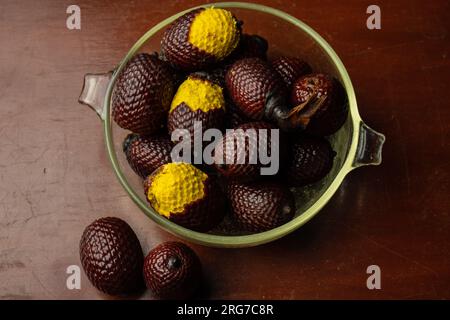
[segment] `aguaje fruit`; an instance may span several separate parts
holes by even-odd
[[[119,76],[113,92],[112,103],[112,114],[115,121],[122,128],[141,134],[151,134],[156,132],[164,126],[172,97],[175,91],[174,84],[174,78],[169,66],[158,58],[157,55],[143,53],[137,55],[130,60]]]
[[[276,122],[280,129],[289,130],[305,127],[305,121],[310,118],[308,110],[318,108],[322,102],[322,98],[318,100],[316,96],[310,98],[302,104],[290,109],[286,100],[287,89],[280,75],[271,67],[269,63],[261,59],[255,58],[248,58],[239,60],[233,64],[226,74],[226,83],[229,94],[234,102],[246,116],[252,119],[257,120],[265,119]]]
[[[238,22],[230,12],[226,10],[218,8],[200,8],[189,12],[179,18],[169,26],[163,36],[161,44],[162,55],[170,64],[176,68],[187,71],[200,70],[225,59],[238,45],[240,37],[240,28]]]
[[[310,112],[309,120],[306,124],[306,131],[311,134],[324,136],[329,135],[337,131],[344,123],[347,118],[348,110],[347,99],[344,89],[337,79],[325,74],[317,73],[303,76],[296,80],[292,88],[291,97],[291,102],[294,106],[303,104],[313,97],[323,98],[324,100],[320,107],[315,109]]]
[[[147,198],[152,207],[161,215],[182,226],[197,231],[208,231],[219,223],[222,219],[224,215],[224,205],[225,199],[217,183],[214,178],[209,176],[191,164],[185,163],[169,163],[160,167],[147,178],[144,185]]]
[[[238,107],[235,106],[234,103],[228,100],[226,104],[226,123],[225,123],[227,128],[234,128],[238,126],[249,122],[253,121],[241,113]]]
[[[228,190],[228,196],[231,203],[232,213],[236,221],[244,228],[250,231],[257,232],[263,232],[277,227],[291,220],[295,213],[295,204],[293,196],[288,188],[274,182],[262,182],[240,183],[230,183]]]
[[[260,58],[266,61],[267,57],[268,44],[265,39],[257,35],[253,35],[243,34],[239,43],[239,46],[221,63],[210,70],[208,70],[208,73],[214,75],[214,78],[222,85],[220,86],[225,86],[225,77],[227,72],[234,62],[241,59],[246,58]]]
[[[285,85],[279,75],[271,69],[267,62],[257,58],[248,58],[236,61],[226,74],[226,83],[230,96],[234,102],[241,110],[245,115],[254,120],[262,120],[266,112],[266,103],[274,104],[271,99],[283,99],[286,93]]]
[[[80,242],[80,259],[84,270],[91,283],[98,289],[106,294],[115,295],[123,295],[135,293],[144,288],[142,272],[144,257],[139,241],[137,237],[129,225],[124,221],[118,218],[111,217],[107,217],[96,220],[85,229]]]
[[[147,136],[143,136],[132,133],[126,137],[123,143],[123,150],[126,156],[128,162],[131,167],[137,174],[143,178],[145,178],[158,168],[164,164],[171,162],[171,153],[173,145],[169,137],[165,135]]]
[[[232,52],[225,62],[226,63],[235,61],[239,59],[246,58],[257,58],[266,59],[267,57],[268,44],[267,40],[262,37],[258,35],[242,34],[239,44],[235,51]]]
[[[259,177],[262,164],[258,156],[261,155],[260,150],[260,146],[264,146],[267,155],[271,157],[272,139],[271,130],[276,128],[273,124],[260,121],[258,122],[251,122],[235,127],[234,130],[228,132],[216,143],[214,151],[214,166],[223,176],[232,180],[248,181],[253,180]],[[274,157],[279,156],[279,154],[272,156]]]
[[[200,261],[194,251],[185,244],[178,242],[167,242],[159,245],[149,252],[144,263],[144,276],[147,287],[152,291],[155,296],[165,299],[186,299],[191,297],[199,287],[202,279],[202,270]]]
[[[180,86],[177,91],[171,104],[168,119],[168,129],[170,134],[177,129],[188,129],[192,136],[194,133],[194,125],[196,121],[201,123],[203,131],[210,128],[221,128],[224,122],[225,108],[225,100],[223,94],[223,89],[206,75],[200,74],[195,74],[188,77]]]
[[[285,56],[281,56],[270,62],[273,68],[282,78],[287,88],[291,88],[291,87],[295,80],[304,75],[308,74],[312,72],[312,70],[308,63],[298,58]]]
[[[288,162],[285,173],[286,181],[293,186],[302,186],[316,182],[325,177],[330,171],[333,165],[333,161],[336,154],[327,140],[321,137],[307,136],[299,136],[291,142],[288,159]]]

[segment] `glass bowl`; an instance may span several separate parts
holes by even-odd
[[[358,112],[356,97],[350,78],[343,64],[333,49],[317,32],[300,20],[279,10],[258,4],[238,2],[225,2],[204,5],[199,7],[217,7],[229,9],[239,20],[244,21],[244,33],[263,35],[269,42],[269,57],[281,54],[301,57],[313,66],[313,70],[328,73],[339,79],[345,88],[348,97],[349,113],[346,123],[338,132],[328,138],[337,154],[332,170],[322,181],[304,188],[293,189],[297,206],[295,219],[277,228],[262,233],[243,235],[230,235],[196,232],[177,225],[158,214],[146,201],[141,180],[130,168],[122,150],[122,143],[128,132],[116,125],[111,116],[111,93],[118,75],[129,60],[138,52],[148,52],[159,51],[161,39],[166,26],[193,8],[178,13],[162,21],[146,32],[132,47],[120,63],[114,70],[104,74],[89,74],[85,76],[83,89],[79,101],[93,108],[101,118],[103,124],[107,150],[113,168],[118,179],[130,197],[145,214],[165,230],[188,241],[207,246],[222,247],[245,247],[258,245],[275,240],[295,230],[314,217],[329,200],[340,186],[344,178],[351,170],[364,165],[376,165],[381,163],[381,150],[385,139],[383,135],[371,129],[363,123]]]

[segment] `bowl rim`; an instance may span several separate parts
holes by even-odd
[[[148,30],[131,48],[115,70],[108,87],[104,101],[103,116],[103,124],[107,150],[114,171],[120,183],[136,205],[150,218],[166,231],[193,243],[215,247],[226,247],[230,248],[255,246],[273,241],[282,237],[302,226],[318,213],[331,198],[338,189],[346,175],[354,168],[353,164],[357,147],[361,120],[358,110],[354,89],[347,71],[341,60],[333,49],[317,32],[305,23],[289,14],[277,9],[267,6],[254,3],[238,2],[218,2],[193,7],[168,17]],[[161,216],[142,200],[128,183],[126,178],[121,170],[115,151],[112,134],[110,107],[112,92],[117,76],[131,58],[149,38],[184,14],[194,9],[208,7],[246,9],[253,10],[269,14],[282,19],[301,29],[309,35],[324,51],[332,61],[340,76],[348,97],[349,108],[352,133],[350,146],[343,164],[333,181],[317,200],[304,212],[289,222],[278,227],[264,232],[247,235],[217,235],[193,231],[178,225]]]

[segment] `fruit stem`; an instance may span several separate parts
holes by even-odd
[[[278,105],[274,107],[272,112],[270,118],[276,121],[279,127],[284,130],[291,130],[299,128],[305,129],[313,117],[321,107],[325,101],[328,95],[323,95],[318,96],[318,94],[314,93],[304,102],[290,109],[283,105]]]

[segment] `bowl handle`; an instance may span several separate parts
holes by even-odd
[[[370,165],[377,165],[381,164],[382,160],[382,150],[385,139],[384,135],[374,130],[361,121],[360,124],[359,137],[358,144],[355,157],[352,165],[353,169],[361,166]]]
[[[106,73],[96,74],[91,74],[89,73],[84,76],[84,81],[82,91],[78,99],[79,103],[84,104],[88,106],[95,111],[100,118],[104,120],[103,108],[106,92],[113,74],[113,71],[110,71]]]

